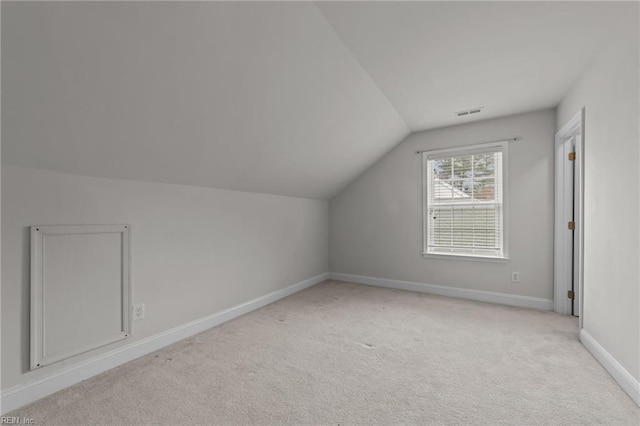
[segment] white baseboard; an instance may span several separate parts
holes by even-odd
[[[10,388],[0,394],[0,414],[4,414],[40,399],[79,382],[152,352],[260,308],[319,283],[329,278],[329,273],[324,273],[285,288],[197,320],[188,323],[138,341],[53,373],[46,377]]]
[[[334,280],[343,281],[375,286],[419,292],[461,298],[500,304],[543,310],[553,310],[553,300],[540,298],[485,291],[465,289],[461,288],[435,285],[412,282],[355,275],[340,273],[330,273],[330,278]]]
[[[640,382],[635,378],[583,328],[580,332],[580,340],[585,347],[593,356],[605,369],[638,406],[640,406]]]

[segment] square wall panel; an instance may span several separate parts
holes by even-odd
[[[130,225],[79,225],[75,226],[31,226],[31,370],[125,339],[130,336],[130,264],[129,257]]]

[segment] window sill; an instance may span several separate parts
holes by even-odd
[[[485,262],[506,263],[510,261],[510,257],[496,257],[475,255],[459,254],[447,254],[423,253],[422,256],[426,259],[453,260],[461,260],[470,261]]]

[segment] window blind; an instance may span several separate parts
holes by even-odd
[[[502,145],[479,149],[472,148],[452,153],[424,153],[425,183],[425,224],[426,234],[424,252],[428,254],[462,254],[493,257],[504,257],[503,215],[503,150]]]

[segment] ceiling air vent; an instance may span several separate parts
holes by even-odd
[[[479,113],[485,108],[483,107],[476,107],[478,108],[473,108],[461,111],[456,112],[455,115],[458,117],[462,117],[471,115]]]

